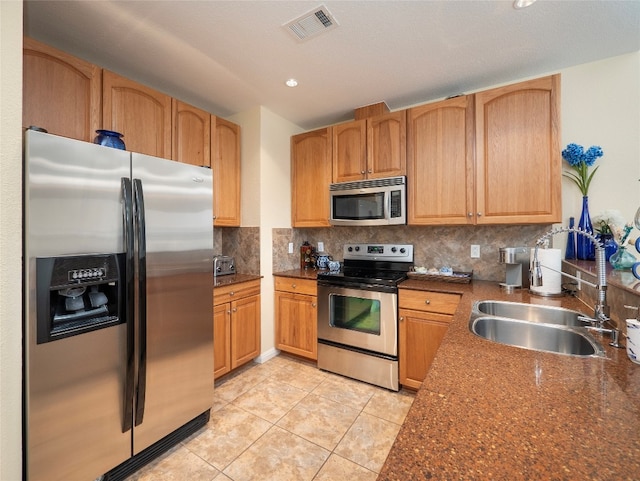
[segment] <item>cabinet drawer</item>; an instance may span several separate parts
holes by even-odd
[[[237,299],[260,294],[260,279],[224,286],[213,288],[214,306],[224,303],[229,302]]]
[[[399,289],[399,308],[415,310],[448,314],[452,314],[456,312],[461,295],[455,294],[427,291],[423,291],[404,289]]]
[[[315,280],[285,277],[275,277],[275,290],[316,296],[317,294],[317,283]]]

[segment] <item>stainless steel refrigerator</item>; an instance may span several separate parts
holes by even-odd
[[[213,355],[212,296],[213,280],[212,173],[208,169],[27,130],[25,134],[24,195],[24,471],[26,480],[93,480],[106,474],[105,479],[120,479],[207,423],[213,395]]]

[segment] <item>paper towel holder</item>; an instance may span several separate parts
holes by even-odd
[[[529,288],[529,279],[530,247],[504,247],[499,249],[499,262],[506,265],[506,271],[505,282],[500,283],[501,288],[510,294],[514,289],[525,288]]]

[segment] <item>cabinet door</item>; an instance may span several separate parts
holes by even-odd
[[[45,128],[49,133],[84,141],[91,142],[95,136],[95,130],[101,128],[101,97],[102,93],[101,80],[101,69],[97,66],[26,37],[23,46],[23,110],[22,125],[25,129],[31,125]]]
[[[211,166],[210,150],[211,120],[211,115],[207,112],[180,101],[176,99],[172,99],[172,130],[173,134],[172,143],[172,159],[180,162],[198,166]]]
[[[276,347],[281,350],[317,361],[317,297],[308,295],[287,293],[275,291],[276,342]]]
[[[406,111],[402,110],[367,119],[367,179],[406,175]]]
[[[487,224],[522,223],[552,223],[561,221],[561,151],[559,141],[560,75],[556,75],[497,88],[476,94],[476,171],[477,223]]]
[[[474,206],[474,155],[473,96],[459,97],[413,108],[408,110],[408,225],[440,225],[471,224],[475,223]]]
[[[292,227],[326,227],[330,225],[329,220],[330,211],[329,188],[332,173],[331,156],[331,140],[329,127],[297,135],[291,137],[292,175]]]
[[[127,150],[168,159],[171,159],[171,126],[172,118],[171,97],[106,70],[103,73],[103,124],[105,129],[117,131],[123,134]]]
[[[261,347],[261,337],[260,326],[261,322],[260,309],[260,296],[258,295],[244,298],[231,302],[231,368],[233,369],[252,360],[260,355]]]
[[[424,379],[449,326],[452,316],[425,312],[400,309],[399,314],[400,318],[399,325],[399,360],[400,382],[403,386],[412,388],[419,389]]]
[[[367,151],[366,153],[367,143],[366,139],[367,133],[367,125],[365,119],[341,124],[333,126],[333,150],[332,154],[333,170],[333,182],[343,182],[363,180],[367,177]]]
[[[230,332],[231,334],[231,307],[230,303],[221,304],[214,307],[213,321],[214,329],[214,379],[215,379],[231,371]]]
[[[214,226],[232,226],[239,227],[241,222],[241,200],[240,181],[241,175],[240,166],[241,162],[240,149],[240,126],[215,116],[211,116],[211,136],[212,152],[211,165],[213,172],[214,198]]]

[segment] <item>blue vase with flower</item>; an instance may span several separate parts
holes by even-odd
[[[583,147],[573,143],[568,145],[562,152],[563,159],[567,161],[572,171],[564,171],[563,174],[575,183],[581,191],[583,198],[581,215],[577,227],[581,230],[593,235],[593,228],[589,212],[588,197],[588,192],[590,184],[598,168],[597,166],[590,173],[589,169],[603,153],[602,149],[598,146],[592,146],[585,151]],[[576,254],[578,259],[583,260],[595,260],[595,247],[587,236],[579,234],[576,237]]]

